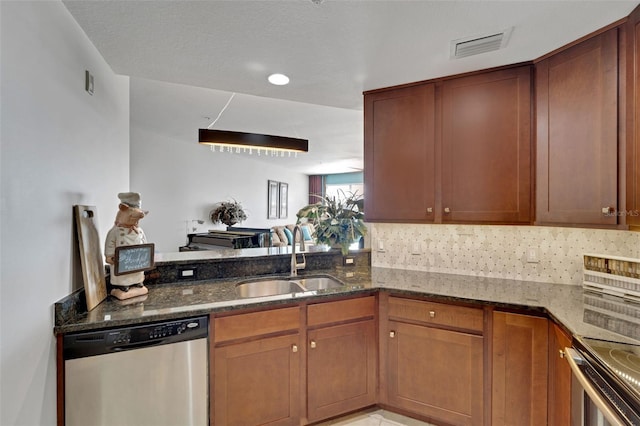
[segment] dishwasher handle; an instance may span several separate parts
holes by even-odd
[[[156,346],[165,343],[163,340],[157,340],[155,341],[145,341],[124,345],[120,345],[111,347],[111,352],[120,352],[128,350],[145,348],[146,347]]]

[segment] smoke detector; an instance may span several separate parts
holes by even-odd
[[[505,47],[511,34],[513,27],[497,32],[454,40],[451,42],[450,53],[451,59],[456,59],[493,51],[498,50]]]

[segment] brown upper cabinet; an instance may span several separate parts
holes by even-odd
[[[367,221],[382,221],[468,223],[531,223],[531,67],[524,66],[497,70],[459,78],[367,93],[364,100],[365,118],[365,213]]]
[[[364,92],[365,213],[366,220],[373,222],[472,223],[566,225],[640,230],[640,10],[639,6],[626,18],[531,62],[535,66],[523,64]]]
[[[442,222],[530,223],[531,216],[531,68],[527,66],[443,81],[442,89]]]
[[[626,79],[630,87],[627,99],[627,114],[633,118],[626,122],[631,125],[627,132],[626,154],[624,163],[626,167],[626,208],[624,216],[628,225],[640,227],[640,8],[636,8],[629,17],[627,27],[626,38],[628,50],[626,52],[627,56]]]
[[[434,218],[435,194],[435,84],[425,84],[371,94],[365,96],[365,144],[364,149],[366,197],[365,202],[366,220],[371,221],[401,221],[432,222]]]
[[[537,172],[537,206],[536,223],[558,223],[596,225],[617,225],[618,197],[618,29],[614,28],[554,55],[536,64]]]

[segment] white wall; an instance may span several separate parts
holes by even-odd
[[[197,122],[185,129],[181,129],[179,134],[172,130],[178,120],[160,119],[170,111],[188,109],[186,104],[183,109],[176,102],[189,102],[177,97],[154,96],[166,88],[177,91],[178,85],[132,78],[131,84],[131,190],[142,194],[142,208],[151,212],[141,223],[149,242],[155,243],[156,252],[174,252],[187,241],[187,232],[205,232],[210,229],[227,229],[223,224],[213,225],[209,219],[209,213],[217,202],[235,199],[243,205],[249,219],[235,226],[267,228],[277,225],[295,223],[297,211],[308,203],[308,175],[289,171],[280,161],[260,160],[257,155],[211,152],[210,147],[197,144]],[[289,186],[289,210],[287,219],[267,219],[267,190],[268,180],[286,182]],[[212,92],[211,90],[184,86],[183,90],[191,92]],[[154,110],[157,119],[151,121],[147,118],[150,110]],[[195,220],[205,220],[201,226]],[[155,90],[140,90],[146,88],[151,87]]]
[[[72,292],[75,286],[81,285],[81,276],[73,272],[78,263],[74,260],[72,205],[77,204],[97,205],[100,234],[105,236],[117,209],[117,193],[129,188],[129,78],[115,75],[73,19],[61,2],[1,2],[0,4],[1,52],[0,64],[1,80],[1,147],[0,356],[0,422],[3,426],[22,425],[52,425],[56,424],[55,351],[53,303]],[[84,70],[90,70],[95,78],[95,93],[92,97],[84,91]]]

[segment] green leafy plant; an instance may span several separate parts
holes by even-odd
[[[367,229],[363,221],[364,217],[364,200],[358,193],[346,193],[342,190],[339,196],[320,197],[320,202],[308,205],[299,210],[297,214],[299,225],[308,222],[314,224],[314,237],[317,243],[333,246],[340,245],[343,256],[348,254],[349,246],[360,238],[367,234]]]
[[[222,223],[228,226],[232,226],[237,223],[240,223],[248,218],[240,203],[234,200],[235,201],[220,202],[210,213],[210,218],[213,223]]]

